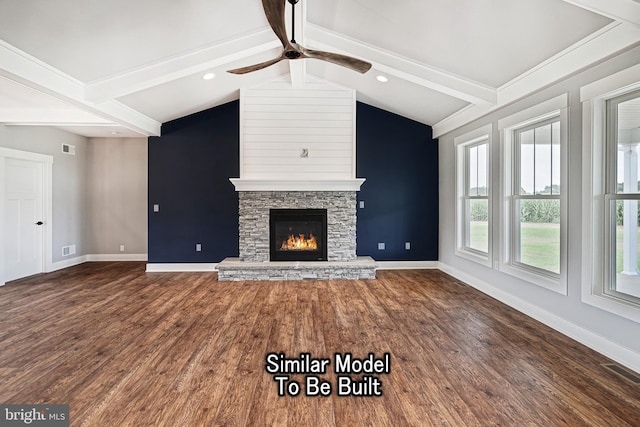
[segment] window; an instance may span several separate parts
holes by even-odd
[[[639,227],[640,172],[640,82],[638,78],[640,65],[636,65],[580,88],[583,105],[583,175],[584,187],[583,202],[583,277],[582,300],[587,303],[640,323]]]
[[[491,267],[491,218],[490,195],[490,175],[489,171],[490,159],[490,137],[492,128],[490,125],[456,138],[457,208],[456,216],[457,220],[457,237],[456,254]]]
[[[566,228],[565,224],[566,208],[566,176],[565,157],[566,144],[567,96],[563,95],[499,121],[504,141],[502,186],[504,190],[502,202],[503,211],[501,233],[503,245],[500,267],[503,271],[535,284],[566,294]]]
[[[638,258],[639,253],[638,224],[640,192],[639,168],[640,164],[638,149],[640,142],[640,90],[606,100],[606,156],[605,210],[604,215],[607,226],[605,233],[607,248],[605,252],[605,280],[604,293],[640,305],[640,274]]]
[[[513,241],[511,256],[511,262],[525,268],[530,268],[541,274],[550,274],[557,277],[560,273],[560,122],[558,116],[538,123],[514,130],[515,144],[515,159],[514,190],[512,207],[513,227]]]

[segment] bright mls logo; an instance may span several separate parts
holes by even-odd
[[[69,427],[69,405],[58,404],[46,405],[25,405],[7,404],[5,405],[0,405],[0,427],[21,426],[25,425],[42,427]]]

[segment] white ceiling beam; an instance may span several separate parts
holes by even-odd
[[[288,34],[290,39],[295,39],[297,43],[304,46],[305,40],[306,16],[306,11],[305,2],[300,1],[296,4],[295,11],[295,34],[292,34],[291,21],[291,6],[287,1],[285,9],[285,22]],[[304,86],[306,79],[306,60],[288,60],[289,64],[291,83],[293,87],[300,87]]]
[[[640,27],[640,3],[633,0],[563,0],[563,1],[617,21],[629,23]]]
[[[42,93],[46,94],[86,112],[98,115],[100,117],[147,136],[160,135],[161,123],[139,113],[115,101],[109,101],[99,104],[93,104],[85,101],[85,85],[72,77],[5,42],[0,39],[0,76]]]
[[[109,124],[112,122],[81,110],[74,108],[56,109],[27,107],[29,108],[0,108],[0,121],[5,124],[26,123],[62,123],[66,124],[71,123],[99,123],[102,125]]]
[[[141,67],[137,69],[90,82],[86,86],[86,101],[100,102],[121,97],[199,73],[207,71],[223,65],[274,49],[281,45],[270,28],[269,30],[263,30],[227,41],[207,46],[202,48]]]
[[[433,127],[433,136],[437,138],[500,108],[512,103],[584,69],[592,64],[597,63],[616,53],[623,51],[640,42],[640,28],[627,23],[614,22],[590,35],[498,88],[498,103],[494,105],[469,105],[437,123]]]
[[[373,64],[373,68],[386,74],[401,78],[419,85],[474,104],[494,104],[498,101],[496,89],[445,71],[423,64],[411,60],[384,50],[356,41],[307,22],[306,27],[307,40],[312,48],[342,53],[369,61]]]

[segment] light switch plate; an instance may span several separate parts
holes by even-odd
[[[158,204],[154,204],[153,207],[153,211],[155,212],[159,212],[159,206]]]
[[[385,245],[386,247],[385,243],[378,243],[378,250],[385,250]]]

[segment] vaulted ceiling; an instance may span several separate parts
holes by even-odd
[[[11,125],[45,125],[59,127],[84,136],[135,136],[158,135],[162,123],[240,98],[238,90],[287,76],[295,84],[302,84],[308,74],[355,90],[359,100],[432,126],[437,137],[478,117],[589,66],[640,43],[640,0],[409,0],[402,2],[383,0],[301,0],[296,7],[296,41],[307,47],[350,55],[373,63],[373,68],[364,75],[317,59],[286,61],[246,75],[232,75],[225,71],[278,57],[282,46],[268,25],[260,0],[55,0],[0,0],[0,123]],[[201,78],[208,72],[216,75],[208,81]],[[378,75],[388,78],[386,84],[377,80]]]

